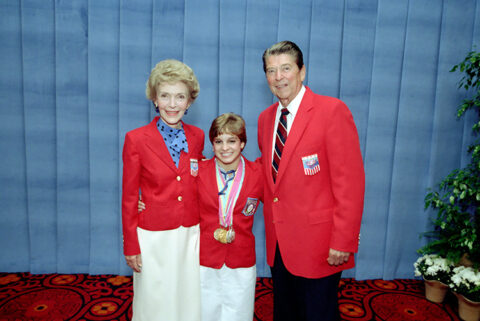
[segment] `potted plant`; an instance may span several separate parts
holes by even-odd
[[[480,318],[480,270],[471,267],[459,266],[453,269],[449,282],[449,286],[457,297],[458,301],[458,312],[461,319],[469,321],[478,321]]]
[[[443,302],[444,299],[449,287],[448,285],[451,278],[451,274],[454,267],[451,261],[436,254],[427,254],[417,259],[417,260],[414,264],[415,272],[415,276],[422,276],[425,282],[425,295],[428,300],[434,302],[439,303]]]
[[[468,264],[477,268],[480,266],[480,142],[478,138],[469,146],[468,151],[471,155],[470,163],[463,168],[454,170],[438,185],[436,189],[428,193],[425,198],[425,208],[432,208],[437,214],[433,221],[434,230],[422,234],[428,239],[428,243],[418,251],[422,254],[428,254],[435,253],[457,264],[461,263],[464,258],[468,259]],[[462,117],[467,111],[471,110],[475,112],[475,121],[472,130],[475,136],[480,130],[480,52],[471,51],[466,57],[464,61],[452,68],[451,72],[458,71],[465,73],[459,83],[459,88],[466,89],[470,97],[464,100],[457,110],[457,118]]]

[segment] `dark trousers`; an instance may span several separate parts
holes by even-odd
[[[274,321],[336,321],[340,320],[338,305],[338,286],[341,276],[341,272],[325,277],[317,279],[312,279],[296,276],[287,271],[284,265],[277,245],[275,256],[274,265],[271,269],[273,284],[274,306]]]

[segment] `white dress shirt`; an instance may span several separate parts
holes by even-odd
[[[272,145],[272,162],[273,160],[274,150],[275,146],[275,142],[277,129],[282,108],[286,107],[290,113],[286,116],[287,120],[287,135],[288,135],[292,126],[305,92],[306,90],[304,85],[302,85],[301,89],[295,98],[292,100],[288,106],[282,106],[280,101],[276,111],[274,129],[272,140],[273,140]],[[288,136],[287,139],[288,141]]]

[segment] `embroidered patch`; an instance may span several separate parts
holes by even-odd
[[[313,154],[313,155],[302,157],[302,161],[304,169],[305,175],[313,175],[319,172],[320,171],[320,167],[317,154]]]
[[[249,216],[253,215],[256,211],[258,204],[258,199],[254,198],[248,198],[244,208],[242,211],[242,212],[245,216]]]
[[[190,159],[190,163],[191,175],[193,176],[197,176],[198,174],[198,160],[196,159]]]

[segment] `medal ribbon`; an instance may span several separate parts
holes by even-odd
[[[234,177],[224,178],[225,174],[221,170],[216,162],[216,172],[217,184],[219,191],[219,224],[224,227],[230,227],[233,223],[233,211],[234,207],[239,195],[244,178],[245,166],[244,162],[243,157],[240,157],[241,162],[239,165],[236,173],[233,173]],[[229,184],[232,180],[233,178],[233,183]]]

